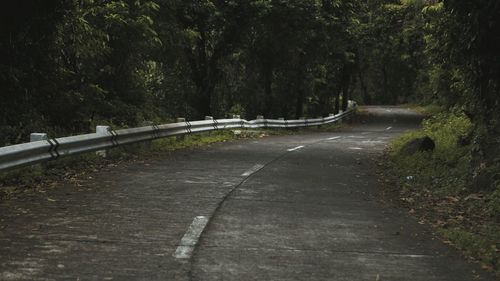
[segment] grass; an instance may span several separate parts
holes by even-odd
[[[500,230],[498,218],[500,217],[500,186],[493,192],[473,190],[469,185],[471,152],[471,146],[460,146],[457,141],[460,137],[468,134],[472,129],[472,125],[468,118],[458,111],[449,112],[440,111],[424,121],[421,129],[404,134],[392,142],[389,148],[386,170],[383,174],[392,182],[397,183],[396,195],[399,201],[409,208],[410,212],[419,216],[419,220],[425,221],[435,227],[437,233],[445,242],[453,245],[462,251],[468,257],[480,261],[485,269],[493,271],[500,277],[499,251],[500,247]],[[420,152],[410,155],[401,153],[401,148],[410,140],[428,135],[435,141],[436,147],[433,152]]]
[[[314,127],[299,129],[290,129],[236,130],[237,134],[232,130],[224,130],[188,135],[181,137],[169,137],[143,143],[128,145],[109,150],[106,158],[102,158],[94,153],[88,153],[47,162],[33,166],[0,173],[0,199],[5,199],[22,196],[23,193],[42,191],[52,187],[57,187],[60,181],[75,181],[82,176],[99,171],[101,168],[156,157],[161,157],[173,151],[184,149],[191,149],[217,143],[231,141],[239,139],[258,138],[273,135],[293,134],[305,132],[326,132],[335,131],[346,125],[342,124],[329,124],[319,127]]]
[[[93,153],[88,153],[47,162],[33,166],[18,169],[11,171],[0,173],[0,198],[5,199],[12,197],[17,197],[24,193],[36,191],[37,189],[44,190],[52,186],[56,186],[58,182],[65,180],[71,181],[84,175],[95,172],[106,166],[141,160],[154,157],[158,157],[170,152],[181,149],[185,149],[198,147],[218,142],[223,142],[242,138],[259,137],[267,134],[265,132],[253,133],[249,133],[238,136],[227,130],[219,131],[186,136],[182,138],[172,137],[156,140],[150,142],[128,145],[109,150],[106,159]]]
[[[463,191],[465,187],[467,178],[470,160],[470,148],[466,146],[459,146],[457,143],[458,138],[465,135],[472,129],[472,125],[466,117],[457,113],[438,113],[432,117],[423,121],[422,129],[404,134],[392,142],[390,148],[390,159],[393,164],[391,168],[404,177],[412,177],[413,181],[410,186],[415,185],[424,186],[429,189],[434,193],[451,195],[455,195]],[[401,148],[409,141],[424,136],[428,136],[434,140],[436,147],[433,152],[418,152],[412,155],[407,155],[400,152]]]
[[[498,238],[498,233],[500,230],[498,227],[484,227],[483,232],[485,233],[480,233],[469,231],[461,227],[453,227],[451,228],[438,228],[437,233],[446,239],[445,242],[448,242],[463,251],[467,256],[479,258],[483,264],[483,268],[490,271],[496,270],[498,273],[498,250],[497,246],[498,240],[492,240],[492,238]]]
[[[404,104],[400,106],[410,108],[418,112],[427,116],[433,116],[443,111],[443,107],[439,105],[435,104],[424,105],[414,104]]]

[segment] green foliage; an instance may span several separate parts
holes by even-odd
[[[428,79],[426,72],[421,70],[427,67],[425,48],[424,18],[420,12],[425,4],[421,1],[382,1],[370,1],[361,14],[361,23],[356,31],[357,39],[356,49],[357,59],[356,82],[355,95],[360,102],[383,104],[396,104],[404,102],[415,102],[425,96]]]
[[[41,4],[33,0],[20,2],[10,15],[4,16],[0,41],[0,83],[2,99],[0,106],[0,144],[9,144],[27,141],[29,133],[37,131],[47,132],[51,137],[92,131],[94,124],[112,124],[116,127],[131,127],[146,121],[165,122],[178,116],[194,119],[209,115],[222,118],[230,113],[244,113],[249,117],[262,114],[271,117],[293,117],[325,115],[339,108],[340,101],[347,101],[354,54],[355,32],[359,23],[358,12],[363,3],[357,0],[341,1],[284,1],[278,0],[260,1],[186,1],[174,0],[50,1]]]
[[[495,190],[490,194],[489,195],[487,199],[487,207],[488,213],[492,216],[494,216],[500,214],[500,184],[498,184]]]
[[[478,191],[470,186],[470,172],[472,165],[472,155],[471,146],[460,146],[456,141],[461,137],[468,136],[475,126],[462,112],[455,109],[450,112],[444,111],[435,114],[430,118],[424,121],[421,129],[413,132],[406,133],[392,142],[390,148],[388,169],[387,174],[395,177],[401,188],[398,195],[412,209],[418,209],[417,213],[438,228],[438,233],[451,243],[468,255],[479,260],[488,268],[499,273],[500,267],[498,260],[498,245],[500,229],[497,222],[500,212],[500,187],[493,192]],[[419,152],[409,155],[400,152],[405,143],[415,138],[424,136],[430,136],[436,143],[436,149],[432,152]]]
[[[366,103],[437,103],[446,108],[461,107],[472,121],[475,135],[471,157],[472,169],[469,174],[476,188],[493,190],[500,179],[500,114],[496,107],[500,102],[500,40],[496,40],[500,31],[499,4],[494,0],[481,0],[469,3],[461,1],[385,0],[359,1],[273,0],[261,1],[177,0],[43,1],[27,0],[19,3],[1,17],[0,44],[0,145],[25,142],[31,132],[46,132],[52,137],[92,131],[96,124],[112,124],[116,127],[132,127],[147,121],[166,122],[177,117],[185,117],[192,120],[208,115],[224,117],[232,113],[244,113],[247,118],[262,115],[272,118],[316,117],[338,112],[352,96]]]
[[[404,134],[391,143],[390,152],[392,163],[391,167],[396,170],[402,181],[406,183],[407,188],[411,188],[415,186],[422,186],[434,193],[451,195],[463,192],[468,178],[468,170],[470,167],[470,148],[457,145],[459,138],[467,135],[471,129],[472,125],[469,119],[461,113],[454,112],[454,113],[441,112],[424,121],[420,130]],[[434,140],[436,147],[433,152],[418,152],[412,155],[400,153],[401,148],[409,141],[424,136],[428,136]],[[412,176],[412,181],[406,181],[406,176]]]
[[[483,227],[483,234],[474,233],[458,227],[448,229],[444,228],[438,230],[438,233],[453,243],[458,248],[465,252],[470,256],[477,257],[488,268],[496,271],[500,271],[500,267],[497,244],[500,239],[500,229],[497,225],[492,227]]]
[[[170,151],[188,148],[193,148],[210,144],[219,142],[223,142],[235,139],[237,138],[234,133],[230,130],[224,130],[222,131],[212,132],[208,133],[191,135],[186,136],[182,138],[174,137],[156,140],[152,142],[152,146],[147,150],[156,152],[161,151]]]

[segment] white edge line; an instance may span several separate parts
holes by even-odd
[[[298,146],[294,148],[293,148],[286,150],[290,152],[298,150],[305,147],[306,146],[301,145],[303,146]]]
[[[326,139],[329,140],[335,140],[341,138],[340,136],[336,136],[338,137],[333,137]]]
[[[182,238],[180,243],[175,252],[173,256],[178,259],[188,259],[190,258],[197,243],[202,233],[208,222],[208,217],[204,216],[198,216],[193,219],[193,221],[186,232]]]

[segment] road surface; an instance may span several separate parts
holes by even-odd
[[[434,239],[426,227],[418,224],[402,210],[381,205],[375,198],[378,184],[374,166],[390,139],[405,131],[416,127],[420,117],[411,111],[394,107],[366,107],[374,115],[365,122],[337,132],[288,135],[223,143],[200,149],[180,151],[166,157],[107,168],[90,175],[77,183],[66,183],[46,192],[0,202],[0,280],[274,280],[352,280],[437,281],[494,280],[483,274],[477,265],[467,264],[457,252]]]

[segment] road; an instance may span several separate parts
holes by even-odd
[[[368,107],[363,109],[375,115],[364,122],[336,132],[309,133],[221,143],[200,149],[179,151],[165,157],[105,168],[76,183],[66,183],[45,192],[0,202],[0,280],[274,280],[410,280],[414,281],[451,280],[494,280],[481,272],[477,265],[468,264],[457,252],[433,238],[428,229],[406,215],[404,210],[383,205],[376,200],[378,184],[375,172],[376,162],[389,140],[406,130],[416,128],[420,117],[411,111],[394,107]]]

